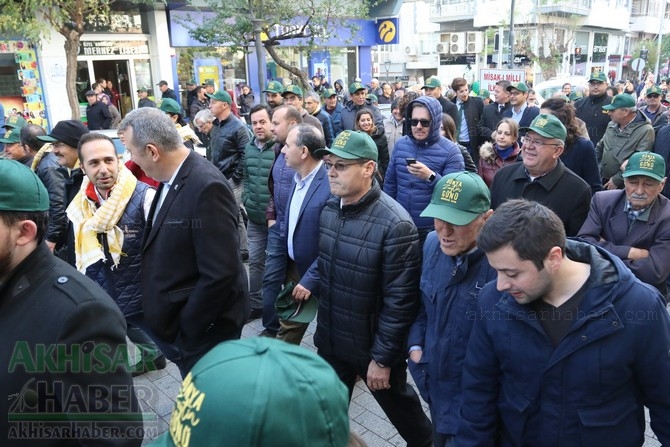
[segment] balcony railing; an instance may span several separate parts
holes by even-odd
[[[592,4],[591,0],[540,0],[538,9],[538,13],[544,14],[563,15],[577,14],[580,15],[590,15]]]
[[[452,17],[455,19],[460,19],[464,16],[470,16],[474,18],[476,2],[475,0],[468,1],[456,0],[436,0],[431,6],[432,18],[443,17]]]

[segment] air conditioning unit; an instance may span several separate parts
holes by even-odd
[[[448,46],[450,46],[446,43],[438,43],[436,46],[436,52],[440,54],[448,53]]]
[[[481,32],[468,32],[466,36],[467,40],[467,44],[466,51],[468,53],[480,53],[483,49],[483,41]]]
[[[449,53],[454,54],[464,54],[466,49],[466,33],[451,33],[450,38]]]
[[[440,35],[440,41],[437,45],[438,49],[437,52],[443,54],[448,54],[450,49],[451,38],[451,34],[445,33],[441,34]]]
[[[416,46],[406,46],[404,52],[405,50],[405,54],[409,56],[415,56],[418,54],[418,50]]]

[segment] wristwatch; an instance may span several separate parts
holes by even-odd
[[[429,182],[433,182],[435,180],[436,176],[436,175],[434,172],[429,176],[427,181]]]

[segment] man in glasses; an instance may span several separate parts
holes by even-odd
[[[655,132],[656,132],[668,122],[667,113],[668,107],[661,104],[661,100],[662,90],[655,85],[647,89],[646,94],[646,105],[640,108],[640,110],[651,122]]]
[[[577,117],[584,121],[587,127],[589,137],[595,146],[601,140],[610,121],[609,115],[603,111],[602,107],[608,104],[612,100],[607,94],[607,89],[608,85],[605,73],[597,72],[592,73],[588,82],[588,87],[589,95],[575,102],[574,104]]]
[[[314,339],[319,354],[333,367],[351,395],[358,376],[362,378],[392,423],[410,447],[432,446],[432,429],[413,388],[407,384],[406,345],[409,329],[417,314],[419,306],[420,253],[418,233],[408,213],[396,202],[381,190],[376,178],[378,153],[376,145],[370,136],[362,132],[345,130],[337,136],[331,148],[320,151],[316,155],[325,154],[331,193],[337,197],[328,201],[321,215],[320,226],[318,269],[320,279],[318,292],[319,304],[317,327]],[[435,107],[441,109],[436,99],[428,98],[435,102]]]
[[[529,90],[526,84],[522,82],[508,86],[507,89],[510,95],[510,101],[511,107],[501,114],[503,118],[508,117],[513,119],[518,123],[520,128],[527,128],[533,120],[539,113],[539,108],[529,106],[527,99],[529,94]],[[525,133],[525,131],[519,131],[519,144]]]
[[[496,173],[491,186],[491,205],[494,210],[507,200],[521,198],[538,202],[548,207],[561,218],[568,236],[576,236],[589,211],[591,196],[590,186],[577,175],[565,167],[560,158],[564,150],[567,131],[563,124],[554,115],[539,114],[527,129],[527,133],[523,140],[522,151],[523,162],[505,166]]]

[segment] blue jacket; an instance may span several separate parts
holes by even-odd
[[[412,109],[417,106],[423,106],[429,110],[431,118],[431,126],[428,138],[422,141],[415,140],[411,133],[402,137],[396,142],[384,181],[384,191],[404,207],[409,213],[418,229],[428,229],[433,227],[433,218],[419,217],[421,213],[429,203],[435,185],[443,175],[454,172],[464,171],[465,166],[463,157],[457,145],[440,135],[440,128],[442,116],[442,108],[440,104],[435,98],[423,96],[411,102],[406,109],[405,116],[406,121],[411,119]],[[424,181],[408,173],[406,158],[415,158],[429,167],[437,175],[433,182]]]
[[[456,258],[444,254],[441,250],[436,232],[430,232],[427,237],[423,250],[423,263],[420,286],[422,301],[418,316],[411,328],[408,341],[408,347],[419,346],[424,350],[419,364],[409,361],[409,368],[421,396],[430,406],[433,424],[436,432],[443,434],[456,434],[462,400],[462,388],[461,381],[467,342],[471,331],[473,320],[466,317],[476,311],[478,295],[486,283],[496,278],[496,271],[489,266],[487,258],[482,251],[478,250],[464,256],[462,265],[456,266]]]
[[[335,138],[343,130],[342,125],[342,113],[343,105],[338,102],[334,110],[328,110],[324,104],[323,110],[331,116],[333,126],[334,136]]]
[[[566,168],[571,170],[589,184],[592,194],[602,190],[602,180],[594,146],[589,139],[581,137],[576,137],[575,141],[570,145],[565,147],[564,151],[560,157]]]
[[[670,320],[662,298],[656,289],[638,281],[619,259],[600,248],[586,243],[569,240],[566,252],[570,259],[591,264],[589,284],[570,330],[555,348],[538,321],[541,317],[528,306],[519,304],[509,294],[497,291],[495,283],[488,284],[479,296],[479,313],[471,315],[475,319],[467,350],[463,378],[462,422],[457,437],[459,447],[488,446],[579,447],[642,446],[645,438],[644,406],[649,408],[652,428],[662,445],[670,445]]]

